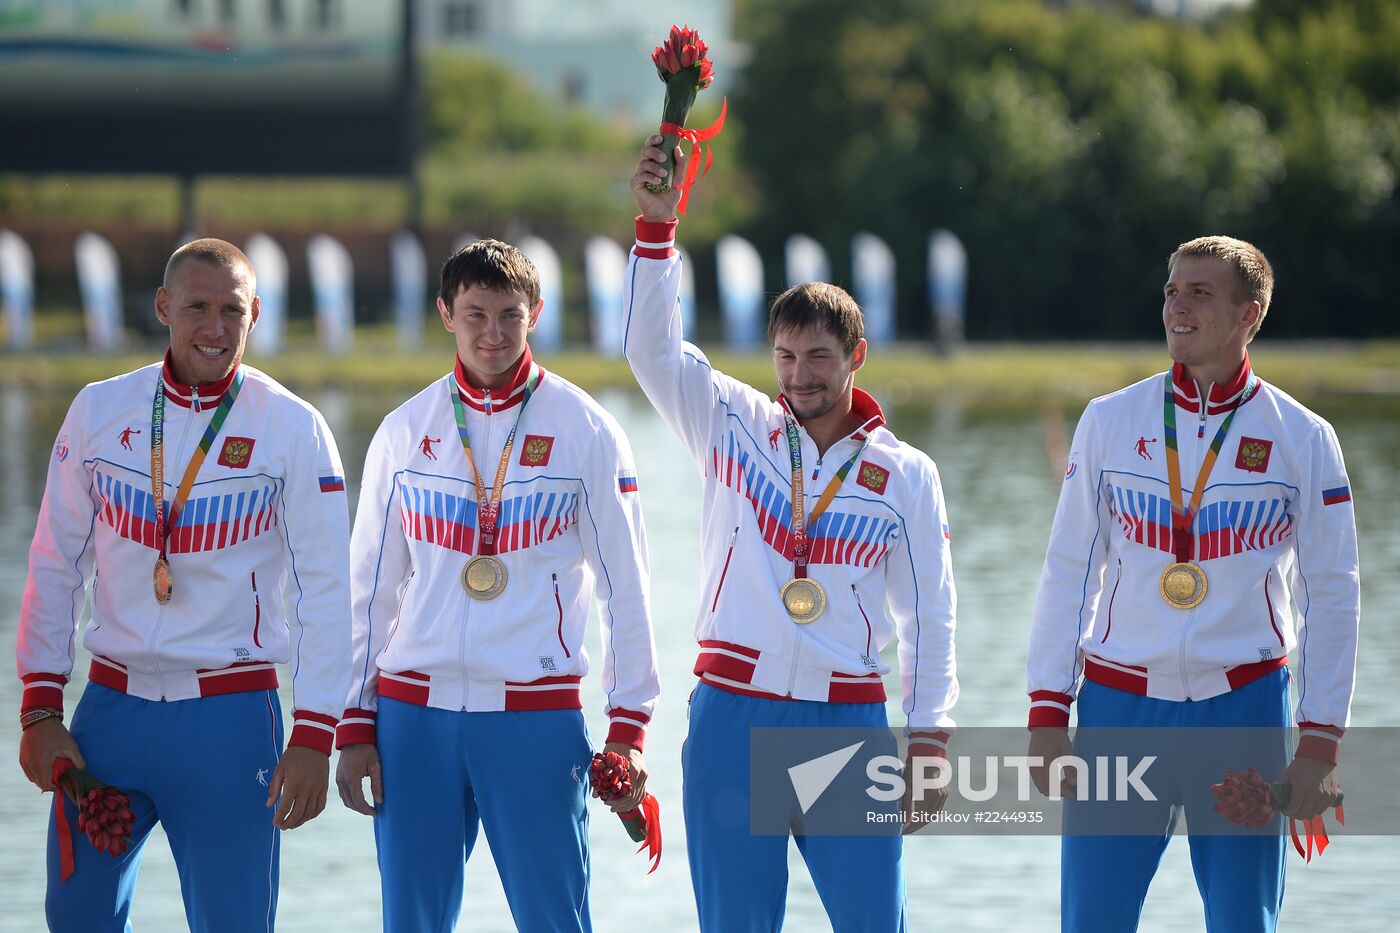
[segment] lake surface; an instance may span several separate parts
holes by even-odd
[[[948,503],[959,597],[958,655],[962,692],[954,715],[961,726],[1025,725],[1024,665],[1030,612],[1062,471],[1060,452],[1079,412],[985,411],[946,401],[887,410],[895,433],[929,452],[939,464]],[[655,622],[663,695],[648,737],[649,788],[661,799],[666,846],[662,867],[651,877],[617,821],[596,803],[592,809],[593,871],[592,906],[595,929],[680,932],[696,930],[681,818],[680,757],[695,649],[690,627],[699,598],[697,576],[700,479],[682,449],[639,393],[609,392],[598,397],[620,420],[634,447],[652,551]],[[1345,451],[1358,515],[1363,574],[1363,621],[1353,725],[1400,725],[1400,692],[1392,687],[1400,662],[1400,500],[1391,491],[1400,468],[1399,404],[1325,402],[1313,406],[1335,425]],[[1059,842],[1057,838],[938,836],[906,840],[907,888],[912,929],[945,931],[1037,931],[1058,929]],[[283,838],[279,931],[379,930],[378,882],[371,821],[342,807],[332,788],[326,813]],[[0,386],[0,644],[11,658],[27,559],[49,452],[72,395]],[[1400,838],[1347,836],[1308,866],[1292,854],[1281,930],[1390,931],[1400,910]],[[6,834],[0,857],[0,932],[41,931],[47,802],[26,782],[16,762],[18,728],[0,728],[0,822]],[[1205,929],[1184,839],[1172,843],[1148,895],[1143,931],[1197,931]],[[338,390],[303,393],[323,411],[336,435],[354,494],[366,445],[379,420],[399,399]],[[132,919],[138,932],[186,930],[174,865],[159,829],[147,846]],[[513,927],[483,835],[468,867],[461,931],[511,931]],[[793,846],[787,930],[828,930],[824,912]],[[596,666],[584,691],[585,712],[595,741],[606,732]],[[18,679],[0,675],[0,713],[18,710]],[[77,702],[89,659],[82,651],[66,698],[70,710]],[[891,722],[901,722],[897,677],[891,676]],[[588,642],[597,657],[596,620]]]

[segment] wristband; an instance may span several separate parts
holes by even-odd
[[[26,731],[32,726],[42,721],[53,718],[63,721],[63,711],[50,707],[36,707],[20,712],[20,722],[22,731]]]

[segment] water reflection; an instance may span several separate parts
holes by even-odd
[[[1062,448],[1080,412],[1073,410],[987,409],[953,396],[922,403],[908,398],[886,409],[895,431],[936,458],[945,485],[960,596],[958,645],[963,695],[954,715],[964,724],[1015,725],[1025,722],[1024,659],[1031,606],[1062,471]],[[699,597],[694,571],[698,549],[700,479],[680,446],[639,394],[608,390],[598,398],[620,420],[634,447],[652,551],[653,592],[663,693],[647,748],[654,790],[662,801],[667,838],[664,866],[647,877],[620,827],[603,810],[593,810],[594,918],[598,929],[627,927],[679,931],[695,929],[681,823],[679,758],[694,654],[690,625]],[[1390,623],[1400,609],[1400,506],[1389,490],[1400,465],[1400,435],[1392,428],[1400,404],[1317,405],[1336,428],[1344,446],[1357,507],[1363,566],[1363,623],[1354,721],[1359,724],[1400,724],[1400,695],[1388,686],[1400,662],[1400,630]],[[1053,929],[1058,899],[1058,843],[1055,839],[942,837],[910,839],[906,852],[911,922],[914,929],[1011,931]],[[378,929],[378,889],[370,822],[332,801],[324,817],[284,838],[280,930],[323,931],[329,923],[346,930]],[[51,447],[72,395],[0,386],[0,642],[12,646],[31,537]],[[1400,839],[1353,837],[1340,840],[1320,863],[1293,866],[1281,929],[1387,930],[1400,902],[1391,882],[1400,870]],[[0,853],[6,908],[0,915],[0,932],[41,930],[45,810],[15,764],[17,730],[0,730],[0,817],[11,841]],[[365,449],[381,417],[399,399],[336,389],[312,389],[306,397],[324,413],[337,438],[353,503]],[[1142,930],[1193,931],[1202,927],[1185,845],[1173,844],[1149,894]],[[163,837],[154,833],[145,857],[133,921],[143,931],[185,930],[174,869]],[[483,837],[469,870],[463,931],[512,929]],[[825,915],[793,850],[788,929],[825,929]],[[595,673],[585,689],[585,711],[595,738],[607,730]],[[18,680],[0,676],[0,709],[18,709]],[[892,719],[899,722],[897,682],[889,685]],[[80,682],[68,688],[69,704],[76,703]]]

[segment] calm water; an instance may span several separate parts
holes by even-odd
[[[984,413],[950,403],[889,411],[896,433],[929,451],[940,466],[949,504],[960,601],[958,647],[963,696],[954,714],[962,725],[1022,725],[1025,717],[1024,666],[1029,614],[1057,491],[1060,467],[1047,455],[1078,414]],[[595,804],[593,816],[593,914],[596,929],[681,932],[696,929],[680,813],[680,753],[694,652],[690,623],[699,597],[693,569],[697,551],[699,479],[680,447],[640,395],[615,392],[599,397],[626,428],[635,449],[652,550],[655,621],[664,693],[648,740],[650,786],[662,802],[666,843],[662,867],[650,877],[616,820]],[[1400,463],[1397,405],[1317,405],[1337,429],[1346,452],[1360,522],[1364,619],[1354,724],[1400,725],[1400,695],[1390,686],[1400,663],[1400,533],[1400,501],[1390,492]],[[943,837],[906,841],[908,896],[913,929],[949,931],[1038,931],[1058,928],[1058,839]],[[280,931],[379,930],[379,901],[371,822],[341,807],[333,789],[325,815],[283,838]],[[70,396],[0,387],[0,643],[9,658],[48,452]],[[1400,909],[1400,838],[1345,837],[1310,867],[1291,856],[1283,930],[1391,930]],[[0,932],[43,930],[44,842],[48,808],[16,766],[18,729],[0,727],[0,820],[6,835],[0,854]],[[1143,925],[1145,931],[1197,931],[1204,927],[1183,839],[1170,847],[1149,895]],[[169,848],[158,829],[147,847],[132,920],[140,932],[186,929]],[[338,439],[349,478],[357,479],[367,439],[392,401],[337,391],[305,394],[326,415]],[[461,931],[513,930],[483,835],[469,867]],[[793,848],[787,929],[827,930],[825,914]],[[605,733],[601,694],[590,681],[584,701],[594,739]],[[18,680],[0,675],[0,714],[18,709]],[[888,685],[892,721],[900,721],[897,681]],[[80,679],[67,689],[70,709],[82,691]]]

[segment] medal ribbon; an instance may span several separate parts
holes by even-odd
[[[165,397],[164,375],[163,370],[158,376],[153,403],[151,426],[151,471],[155,518],[160,558],[167,558],[168,540],[179,513],[188,497],[197,474],[235,402],[244,381],[245,372],[240,365],[231,384],[222,398],[185,470],[176,494],[167,512],[164,501],[163,436]]]
[[[809,524],[814,524],[827,508],[852,467],[869,444],[868,438],[859,448],[837,471],[825,488],[810,515],[806,514],[805,505],[803,473],[798,426],[796,419],[790,415],[785,415],[784,420],[791,461],[793,509],[792,530],[794,541],[794,576],[799,579],[807,577],[808,549],[806,529]]]
[[[1253,375],[1238,401],[1222,422],[1203,459],[1195,484],[1189,508],[1184,509],[1176,425],[1176,410],[1171,372],[1164,375],[1164,437],[1172,510],[1172,547],[1177,563],[1187,563],[1193,558],[1194,540],[1191,532],[1194,516],[1198,513],[1206,483],[1237,411],[1255,392],[1259,384],[1259,378]],[[1209,399],[1203,395],[1200,401],[1204,414]]]
[[[506,474],[515,438],[525,407],[543,375],[538,366],[532,363],[517,416],[502,451],[492,489],[490,500],[486,499],[485,489],[470,444],[466,421],[466,411],[455,379],[450,381],[450,387],[459,438],[473,473],[478,507],[478,553],[482,555],[494,555],[496,523]]]

